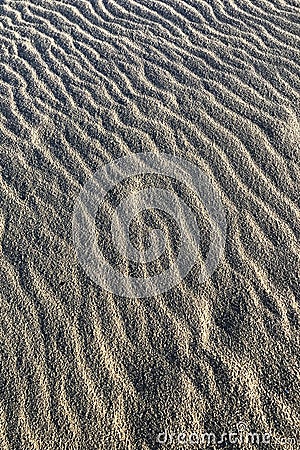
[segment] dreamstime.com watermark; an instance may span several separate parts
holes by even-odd
[[[182,445],[191,445],[199,447],[199,444],[204,449],[210,446],[215,445],[230,444],[267,446],[273,443],[284,445],[294,446],[297,440],[293,437],[285,438],[287,437],[278,437],[274,436],[269,432],[259,432],[247,431],[246,424],[241,422],[234,427],[234,430],[227,431],[219,433],[218,435],[212,432],[205,432],[201,433],[191,432],[190,433],[184,432],[179,433],[164,431],[158,434],[156,440],[161,445],[175,444]]]
[[[165,292],[180,283],[194,266],[198,258],[201,241],[201,237],[194,212],[174,191],[152,187],[145,187],[130,194],[117,206],[111,221],[111,232],[114,245],[118,252],[129,261],[140,262],[149,262],[157,260],[166,249],[165,237],[161,229],[152,229],[150,234],[151,242],[150,247],[141,252],[133,246],[129,238],[129,229],[133,219],[147,209],[158,209],[170,215],[175,221],[181,232],[181,241],[176,261],[171,261],[168,269],[156,275],[147,277],[136,277],[124,274],[111,265],[101,252],[97,243],[96,216],[100,206],[108,192],[130,177],[147,174],[170,177],[187,186],[198,198],[209,216],[211,228],[209,249],[198,276],[199,283],[206,281],[215,270],[224,252],[227,225],[224,210],[218,195],[207,175],[195,165],[182,158],[165,154],[147,153],[134,154],[120,158],[100,168],[82,188],[75,204],[73,215],[73,241],[79,261],[85,271],[93,281],[108,291],[123,297],[146,297]]]

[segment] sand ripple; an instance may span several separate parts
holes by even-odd
[[[156,443],[156,436],[165,429],[176,432],[199,432],[206,430],[221,435],[242,420],[250,430],[273,433],[278,439],[294,437],[299,429],[299,353],[300,187],[299,178],[300,98],[299,66],[300,50],[300,8],[297,0],[25,0],[3,0],[0,5],[0,272],[1,282],[0,449],[14,449],[156,449],[164,446]],[[162,152],[188,159],[207,174],[218,191],[227,212],[228,232],[224,259],[208,282],[198,285],[195,268],[178,287],[160,296],[143,299],[125,299],[107,293],[89,279],[78,263],[72,241],[72,210],[81,187],[102,164],[143,151]],[[268,448],[298,448],[274,439]],[[146,185],[145,178],[132,181],[124,190]],[[203,221],[204,241],[208,237]]]

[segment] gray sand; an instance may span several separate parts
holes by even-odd
[[[0,344],[0,450],[151,450],[163,448],[296,449],[300,443],[299,376],[300,276],[300,108],[299,83],[300,3],[292,0],[1,0],[0,7],[0,241],[1,311]],[[72,225],[75,206],[83,186],[99,170],[124,156],[139,162],[139,152],[176,157],[201,169],[217,193],[226,214],[227,230],[223,253],[213,273],[202,284],[198,281],[210,244],[212,223],[189,187],[169,177],[164,169],[160,175],[143,172],[125,180],[106,195],[106,206],[97,212],[96,223],[98,249],[123,276],[147,279],[151,290],[154,276],[172,268],[170,274],[180,277],[179,283],[156,295],[123,297],[92,279],[80,262],[74,245]],[[159,188],[180,197],[193,211],[201,239],[198,259],[182,280],[178,260],[181,239],[188,235],[187,227],[180,231],[175,219],[182,220],[182,208],[175,218],[157,207],[137,215],[130,228],[130,239],[137,252],[149,247],[150,229],[160,228],[167,241],[163,256],[151,262],[131,261],[113,247],[109,220],[120,200],[149,188]],[[189,444],[199,436],[205,440],[202,444]],[[237,430],[239,443],[229,433]]]

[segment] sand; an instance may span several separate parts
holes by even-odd
[[[4,0],[0,1],[0,231],[1,318],[0,337],[0,450],[115,450],[148,450],[165,448],[296,449],[300,444],[299,376],[300,276],[300,130],[299,61],[300,3],[296,0]],[[98,250],[125,279],[149,280],[144,296],[126,289],[115,292],[118,286],[93,279],[81,260],[73,233],[76,204],[85,211],[81,193],[96,173],[101,175],[120,158],[129,158],[134,167],[141,167],[140,153],[178,159],[199,169],[220,201],[226,218],[226,235],[213,272],[202,283],[199,277],[212,244],[213,223],[191,188],[189,170],[178,170],[178,180],[171,178],[166,164],[160,173],[134,173],[106,194],[104,206],[97,206],[94,220]],[[129,230],[132,246],[141,254],[151,247],[151,229],[160,228],[167,242],[162,256],[154,261],[128,261],[125,247],[113,248],[110,221],[122,198],[132,197],[130,212],[136,212],[136,192],[157,189],[170,193],[171,204],[177,208],[173,218],[168,209],[152,207],[147,213],[139,211]],[[185,276],[179,267],[180,240],[190,235],[176,196],[189,206],[199,228],[200,244],[197,260]],[[177,284],[153,291],[155,275],[164,273],[166,283],[178,275]],[[193,245],[190,241],[183,256],[188,256]],[[115,223],[116,234],[123,231],[122,225]],[[83,258],[94,257],[91,248]]]

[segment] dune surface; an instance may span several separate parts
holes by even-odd
[[[165,448],[296,449],[300,444],[300,287],[300,95],[300,3],[295,0],[4,0],[0,2],[0,294],[1,310],[0,345],[0,450],[149,450]],[[74,239],[74,212],[87,181],[121,158],[129,158],[134,166],[141,167],[141,153],[172,158],[199,169],[220,201],[227,221],[223,252],[210,276],[203,282],[198,278],[213,241],[212,222],[188,185],[191,176],[178,168],[178,179],[171,176],[167,163],[158,175],[145,168],[107,191],[104,206],[95,210],[96,240],[103,255],[123,277],[149,281],[144,296],[107,288],[94,280],[80,262]],[[111,219],[121,200],[131,195],[130,211],[135,211],[136,195],[143,191],[149,196],[158,188],[162,199],[169,199],[179,213],[175,217],[152,201],[151,208],[138,212],[128,229],[133,247],[142,254],[153,245],[151,230],[160,229],[166,244],[159,259],[128,261],[126,248],[113,246]],[[178,262],[181,240],[188,236],[188,227],[175,198],[188,205],[199,228],[200,248],[196,262],[184,277]],[[169,270],[164,290],[153,292],[155,276]],[[122,226],[115,221],[115,231],[121,234]],[[171,287],[172,275],[181,279]]]

